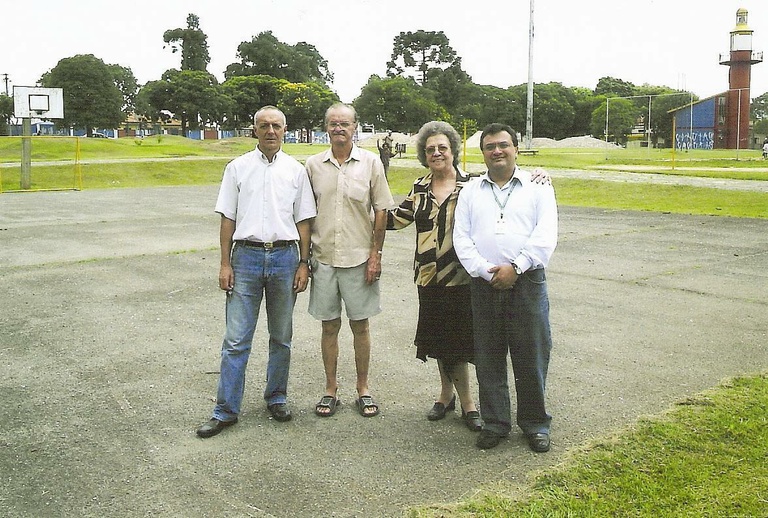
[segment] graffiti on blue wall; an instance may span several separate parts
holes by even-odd
[[[680,131],[678,130],[676,134],[676,146],[678,150],[701,149],[705,149],[710,150],[714,149],[714,132],[709,130],[693,131]]]

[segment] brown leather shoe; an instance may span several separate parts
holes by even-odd
[[[209,438],[218,434],[226,428],[237,423],[238,419],[236,418],[230,421],[223,421],[213,418],[197,429],[197,435],[202,438]]]

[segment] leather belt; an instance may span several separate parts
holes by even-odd
[[[292,240],[280,240],[272,242],[262,242],[243,240],[236,240],[235,243],[244,246],[249,247],[269,249],[276,248],[282,248],[287,247],[292,245],[296,242]]]

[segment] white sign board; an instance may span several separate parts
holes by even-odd
[[[21,86],[13,86],[14,116],[20,118],[64,119],[63,98],[63,89],[59,88],[27,87]]]

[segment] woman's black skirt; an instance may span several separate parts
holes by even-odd
[[[417,286],[419,299],[419,315],[416,336],[414,342],[417,348],[417,358],[426,361],[428,357],[439,359],[449,366],[461,362],[472,362],[474,354],[472,323],[471,294],[469,285],[445,287],[434,286]]]

